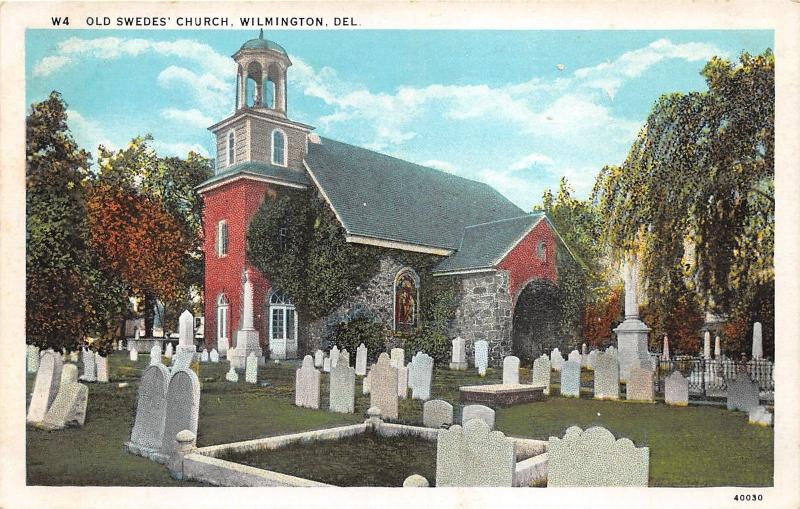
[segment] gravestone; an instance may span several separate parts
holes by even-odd
[[[161,363],[147,367],[142,375],[139,386],[137,398],[136,414],[130,440],[126,447],[134,454],[150,457],[161,449],[163,439],[166,405],[167,389],[170,377],[169,370]]]
[[[385,419],[398,419],[398,370],[391,365],[390,358],[385,352],[380,354],[378,361],[369,372],[370,380],[369,392],[370,396],[370,407],[378,407],[381,412],[381,417]]]
[[[580,398],[580,362],[576,361],[567,361],[562,365],[560,383],[560,396]]]
[[[587,356],[587,360],[586,362],[587,368],[591,370],[595,369],[595,367],[598,357],[602,352],[598,350],[592,350]]]
[[[519,372],[520,360],[515,356],[508,356],[503,359],[503,384],[519,384]]]
[[[714,358],[716,359],[720,359],[722,355],[721,342],[720,335],[715,335]]]
[[[75,363],[77,363],[79,359],[79,355],[78,351],[73,351],[69,353],[69,358],[70,362]]]
[[[134,362],[138,361],[138,352],[135,346],[134,345],[129,352],[129,360]]]
[[[451,361],[449,366],[451,370],[466,370],[468,366],[466,358],[465,340],[459,337],[452,340],[452,346]]]
[[[209,353],[206,348],[203,348],[203,349],[200,356],[200,361],[203,362],[208,362],[209,360]]]
[[[26,419],[27,422],[36,423],[41,422],[44,418],[48,409],[56,398],[59,388],[63,363],[61,356],[50,350],[46,350],[41,356],[39,360],[39,367],[36,373],[34,384],[34,389],[31,398]]]
[[[101,383],[105,383],[109,382],[108,367],[108,358],[101,356],[99,352],[96,352],[95,355],[96,377],[97,382]]]
[[[560,371],[562,366],[565,361],[560,352],[558,348],[554,348],[551,352],[550,357],[551,364],[551,368],[556,371]]]
[[[626,388],[626,399],[632,401],[653,402],[654,398],[653,377],[653,372],[648,369],[639,367],[632,367],[629,372]]]
[[[475,341],[474,345],[475,367],[477,368],[480,376],[484,376],[488,367],[488,361],[489,357],[488,352],[488,342],[484,340]]]
[[[255,353],[251,352],[246,359],[245,376],[245,380],[247,383],[256,384],[258,380],[257,379],[258,360]]]
[[[600,352],[595,356],[594,367],[594,398],[604,400],[619,400],[619,387],[620,383],[619,376],[619,366],[617,358],[612,353],[605,353]]]
[[[764,426],[771,426],[773,421],[773,415],[768,411],[766,407],[762,406],[757,406],[750,410],[748,414],[748,423],[753,424]]]
[[[344,361],[346,367],[350,367],[350,355],[347,349],[343,349],[340,353],[339,358],[339,362],[340,362]],[[337,365],[338,367],[338,362]]]
[[[753,334],[751,355],[752,359],[758,360],[763,358],[762,326],[761,322],[755,322],[753,325]]]
[[[532,385],[536,387],[543,387],[543,394],[549,395],[550,391],[551,372],[550,359],[546,354],[542,354],[541,356],[534,360],[532,374]]]
[[[404,480],[403,485],[404,489],[406,487],[414,488],[419,487],[429,487],[429,483],[426,478],[418,474],[414,474],[409,476]]]
[[[601,427],[592,427],[584,431],[575,425],[567,429],[563,439],[550,436],[548,444],[547,487],[647,486],[649,474],[649,447],[636,448],[627,437],[617,440],[611,432]]]
[[[461,424],[463,425],[473,419],[480,419],[487,425],[490,430],[494,430],[495,418],[495,411],[492,409],[483,405],[473,404],[475,405],[467,405],[462,408],[462,413]]]
[[[580,366],[582,359],[581,355],[577,350],[573,350],[569,353],[567,361],[577,362]]]
[[[362,382],[362,394],[366,395],[370,393],[370,385],[371,379],[370,375],[371,369],[363,379]]]
[[[516,457],[513,442],[505,437],[502,432],[492,431],[482,419],[472,419],[462,426],[456,425],[440,430],[437,442],[436,487],[474,487],[485,486],[508,487],[513,486],[516,463]]]
[[[330,369],[331,369],[337,365],[338,363],[340,351],[339,352],[338,346],[334,345],[332,349],[331,347],[329,358],[330,365]]]
[[[453,422],[453,406],[445,400],[431,400],[425,402],[423,406],[423,426],[431,428],[439,428],[445,425],[451,425]]]
[[[683,377],[681,373],[676,370],[671,373],[665,380],[665,387],[664,391],[666,404],[676,406],[688,406],[689,390],[689,384],[687,379]]]
[[[323,360],[323,371],[327,373],[331,372],[331,361],[330,357],[325,357]]]
[[[306,355],[302,362],[301,368],[296,370],[295,394],[295,405],[297,406],[318,409],[320,400],[320,373],[314,366],[314,360],[310,355]]]
[[[196,353],[196,347],[194,343],[194,318],[192,314],[189,310],[185,310],[179,317],[179,343],[177,348],[177,352],[187,352]]]
[[[177,444],[175,438],[178,432],[184,430],[189,430],[196,436],[197,432],[200,398],[200,384],[197,376],[191,369],[173,371],[169,381],[166,399],[166,406],[163,441],[160,453],[169,458],[174,452]]]
[[[346,349],[340,355],[340,359],[336,366],[331,369],[330,380],[329,406],[331,411],[343,413],[354,413],[355,409],[355,368],[350,367],[345,355]]]
[[[84,349],[81,354],[83,369],[83,373],[78,379],[89,382],[93,382],[97,381],[96,370],[96,361],[94,352],[88,349]]]
[[[238,374],[235,369],[231,366],[225,377],[226,381],[235,383],[238,382],[239,378]]]
[[[391,366],[396,368],[400,368],[405,366],[404,355],[404,349],[400,348],[393,348],[391,351],[391,357],[390,362]]]
[[[727,380],[727,410],[739,410],[744,412],[748,412],[759,405],[759,388],[758,383],[751,380],[746,372],[740,372],[735,380]]]
[[[167,345],[164,352],[164,356],[170,359],[172,359],[173,355],[174,352],[172,343],[167,343]]]
[[[219,354],[216,349],[212,349],[212,350],[209,355],[209,358],[210,362],[214,363],[218,363],[219,361]]]
[[[218,338],[217,343],[218,356],[223,356],[227,358],[228,351],[230,347],[229,339],[224,337],[222,338]]]
[[[432,381],[432,374],[434,361],[432,357],[422,352],[420,352],[414,356],[408,370],[413,374],[409,377],[414,381],[411,387],[412,393],[412,399],[427,400],[430,398],[431,385]]]
[[[153,346],[150,351],[150,359],[149,364],[152,365],[161,364],[162,359],[161,358],[161,349],[160,345],[156,343]]]
[[[396,367],[398,376],[398,384],[397,389],[398,397],[405,399],[407,398],[408,386],[408,367],[401,367],[397,369]]]
[[[88,399],[88,389],[85,385],[78,383],[78,367],[72,364],[65,364],[63,368],[58,393],[43,419],[41,425],[46,430],[59,430],[67,427],[80,426],[84,424]]]
[[[172,358],[172,363],[170,368],[173,372],[178,370],[185,369],[189,369],[196,356],[196,352],[184,351],[179,351],[174,354]]]
[[[27,345],[27,373],[36,373],[39,367],[40,353],[39,348],[33,345]]]
[[[314,367],[319,368],[323,367],[323,361],[325,357],[325,355],[323,351],[319,349],[318,348],[315,352],[314,357]]]
[[[356,375],[361,376],[365,376],[367,367],[367,349],[362,342],[356,350],[356,356],[355,369]]]
[[[711,339],[710,332],[706,330],[704,333],[704,337],[703,356],[706,360],[711,358]]]

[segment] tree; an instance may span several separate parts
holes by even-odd
[[[775,295],[764,291],[773,284],[774,216],[774,55],[768,50],[760,55],[741,54],[738,65],[719,58],[712,58],[701,72],[709,88],[706,92],[664,95],[658,100],[622,166],[603,168],[595,187],[595,196],[604,219],[603,238],[618,258],[625,252],[636,252],[646,279],[648,307],[656,314],[682,320],[669,311],[692,306],[722,314],[752,318],[756,309],[770,308]],[[760,316],[767,336],[772,334],[772,316]]]
[[[89,233],[86,218],[86,182],[91,155],[77,146],[67,125],[66,105],[58,92],[52,92],[46,100],[32,105],[31,111],[26,120],[26,225],[27,231],[26,254],[26,341],[42,348],[64,349],[70,351],[78,349],[85,335],[92,333],[107,337],[109,318],[125,306],[124,297],[118,280],[98,267],[95,256],[88,243]]]

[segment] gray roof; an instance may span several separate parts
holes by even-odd
[[[250,175],[258,177],[264,177],[291,184],[308,185],[311,184],[306,174],[288,168],[261,162],[246,161],[241,163],[234,164],[200,184],[196,189],[202,189],[214,184],[225,180],[236,175],[241,174]]]
[[[306,161],[310,170],[349,234],[439,248],[457,249],[461,246],[465,226],[522,216],[524,212],[489,185],[326,138],[321,138],[321,143],[310,143]]]
[[[545,217],[544,213],[538,212],[507,219],[467,226],[463,231],[463,235],[457,252],[439,262],[433,272],[448,272],[491,268],[501,261],[500,258],[522,238],[537,222]]]

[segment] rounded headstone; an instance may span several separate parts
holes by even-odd
[[[426,478],[420,475],[416,474],[412,474],[412,475],[406,478],[403,483],[403,487],[429,487],[429,483]]]

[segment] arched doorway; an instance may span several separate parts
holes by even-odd
[[[528,283],[520,293],[516,300],[513,313],[512,330],[512,343],[514,354],[526,363],[530,363],[536,358],[559,344],[558,331],[559,313],[557,287],[551,281],[537,279]]]
[[[288,296],[278,289],[270,294],[267,301],[267,328],[270,359],[284,359],[297,357],[297,316],[295,307]]]

